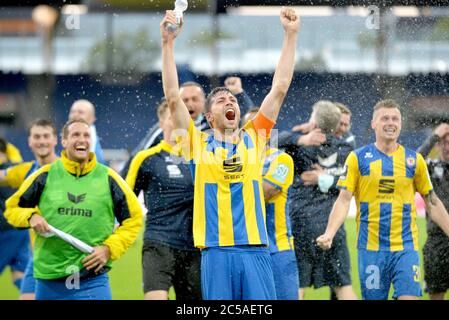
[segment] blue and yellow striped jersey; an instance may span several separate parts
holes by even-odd
[[[267,228],[269,240],[269,248],[271,253],[287,250],[293,250],[294,247],[290,221],[288,204],[290,187],[293,181],[294,169],[293,160],[291,156],[275,148],[271,148],[266,150],[266,156],[263,169],[263,180],[281,191],[266,201],[266,214]]]
[[[400,145],[396,151],[388,155],[378,150],[374,144],[370,144],[350,153],[346,161],[347,171],[345,176],[340,177],[337,186],[353,192],[356,200],[357,208],[357,216],[358,248],[376,251],[389,251],[418,250],[418,231],[416,221],[416,211],[414,199],[416,191],[423,195],[427,195],[433,188],[429,176],[426,163],[421,154],[406,148]]]
[[[240,131],[240,138],[234,143],[227,143],[215,140],[213,132],[206,133],[198,130],[191,120],[187,134],[177,136],[178,145],[175,147],[181,147],[184,158],[190,162],[190,167],[194,184],[194,202],[193,225],[194,245],[199,248],[221,246],[252,245],[268,245],[265,216],[265,207],[261,175],[263,163],[263,155],[266,138],[263,134],[257,134],[253,120],[248,122]]]

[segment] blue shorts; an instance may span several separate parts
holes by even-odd
[[[33,261],[33,257],[31,254],[22,280],[20,291],[21,294],[26,294],[35,293],[36,280],[35,279],[33,275],[34,264]]]
[[[215,247],[207,248],[202,250],[201,270],[201,282],[203,299],[208,300],[276,300],[276,294],[272,268],[272,260],[268,248],[259,246],[234,246],[230,247]]]
[[[299,276],[298,272],[296,255],[294,250],[288,250],[272,253],[271,253],[273,273],[276,291],[276,295],[278,300],[298,300],[299,298],[298,294],[299,286]]]
[[[393,298],[397,298],[401,296],[421,296],[422,292],[420,282],[420,261],[418,251],[408,250],[395,252],[379,251],[371,251],[359,249],[358,252],[359,276],[361,286],[362,298],[366,300],[387,300],[391,284],[393,284],[394,291]]]
[[[11,270],[14,272],[24,272],[28,263],[30,246],[29,231],[27,230],[18,230],[14,229],[12,230],[0,231],[0,275],[6,266],[10,266]]]
[[[111,293],[107,272],[97,276],[85,279],[81,279],[79,282],[79,286],[76,286],[74,281],[67,281],[63,279],[50,280],[36,279],[36,300],[112,300]]]

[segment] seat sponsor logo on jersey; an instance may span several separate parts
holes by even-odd
[[[238,156],[228,159],[224,160],[223,163],[223,169],[228,173],[235,173],[242,172],[242,164],[239,156]]]
[[[230,158],[223,161],[223,168],[226,173],[231,173],[227,175],[224,175],[224,179],[227,180],[236,180],[241,179],[245,176],[242,172],[243,167],[239,156],[235,156],[235,157]]]
[[[387,194],[391,194],[395,192],[394,191],[395,180],[391,179],[380,179],[379,184],[379,193]]]

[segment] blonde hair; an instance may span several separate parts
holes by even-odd
[[[340,124],[341,115],[341,111],[337,107],[335,104],[330,101],[324,100],[320,100],[313,105],[313,109],[316,126],[321,129],[323,133],[327,134],[336,132]]]
[[[346,114],[351,116],[352,114],[351,110],[345,105],[339,102],[334,102],[334,105],[339,109],[342,114]]]
[[[398,103],[395,101],[391,99],[386,99],[378,102],[376,104],[373,109],[374,112],[382,108],[386,108],[391,109],[395,108],[399,110],[401,109]]]

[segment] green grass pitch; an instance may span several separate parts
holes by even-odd
[[[139,239],[121,259],[113,264],[113,269],[109,274],[110,276],[113,299],[121,300],[136,299],[138,300],[143,299],[142,287],[141,264],[141,239]],[[354,218],[348,218],[346,225],[347,237],[351,258],[352,278],[355,291],[360,299],[360,289],[358,277],[357,262],[356,239],[356,228]],[[0,277],[0,300],[14,300],[18,298],[18,292],[11,281],[9,270],[5,270]],[[329,299],[329,290],[327,286],[316,290],[310,289],[306,289],[306,300],[325,300]],[[419,238],[420,247],[421,249],[426,239],[425,218],[418,218]],[[426,293],[422,299],[428,299]],[[449,293],[445,296],[449,300]],[[423,277],[421,271],[421,282]],[[170,297],[174,297],[173,292]]]

